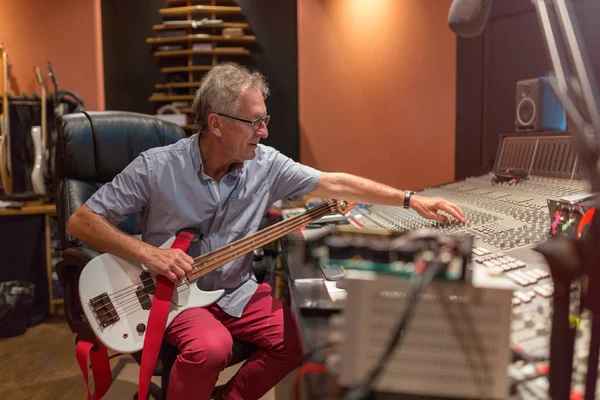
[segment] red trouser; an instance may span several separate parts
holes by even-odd
[[[243,365],[236,374],[226,385],[223,392],[223,399],[246,400],[258,399],[271,389],[280,380],[297,367],[301,356],[301,350],[296,326],[291,316],[290,309],[271,296],[271,287],[267,284],[261,284],[245,308],[241,318],[231,317],[215,304],[208,307],[186,310],[176,317],[165,333],[165,340],[177,347],[180,351],[170,375],[168,399],[185,400],[205,400],[209,398],[221,372],[227,365],[232,356],[232,337],[255,344],[258,348]]]

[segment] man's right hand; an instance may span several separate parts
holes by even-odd
[[[142,262],[150,271],[156,274],[165,276],[176,284],[180,283],[183,277],[192,270],[193,258],[180,249],[165,248],[165,249],[153,247],[145,253]]]

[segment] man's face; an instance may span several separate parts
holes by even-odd
[[[266,126],[261,120],[256,129],[253,129],[250,123],[240,121],[225,117],[219,117],[226,121],[221,124],[222,142],[225,149],[232,162],[240,162],[253,159],[255,156],[255,152],[260,139],[268,137],[268,131]],[[266,113],[266,106],[261,91],[255,88],[250,88],[240,93],[240,107],[237,113],[233,117],[249,120],[254,120],[258,118],[262,118]]]

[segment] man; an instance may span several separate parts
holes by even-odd
[[[271,148],[258,143],[268,136],[267,125],[270,119],[264,101],[269,91],[263,75],[229,63],[214,67],[203,79],[193,105],[199,133],[172,145],[144,152],[110,183],[104,186],[69,219],[68,233],[99,250],[138,260],[154,273],[164,275],[176,282],[190,271],[194,256],[222,246],[256,231],[262,216],[275,201],[285,198],[299,198],[306,194],[370,204],[403,205],[405,192],[363,178],[341,173],[324,173],[295,162]],[[214,305],[183,311],[166,330],[165,339],[181,351],[171,372],[168,399],[208,399],[221,372],[231,359],[232,337],[255,344],[258,348],[219,394],[219,398],[252,400],[259,398],[296,367],[300,357],[298,336],[288,308],[271,297],[269,285],[256,283],[252,274],[252,254],[236,260],[201,278],[197,283],[202,290],[226,289],[225,295]],[[437,212],[442,210],[462,222],[466,218],[457,206],[442,199],[412,195],[409,205],[422,216],[442,221],[447,218]],[[203,239],[190,247],[189,255],[179,250],[157,248],[180,229],[194,226],[203,233]],[[127,215],[138,211],[142,213],[142,241],[120,231],[115,225]]]

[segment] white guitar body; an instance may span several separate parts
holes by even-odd
[[[34,192],[39,195],[46,195],[46,189],[44,180],[45,174],[45,164],[43,155],[42,140],[42,130],[40,126],[33,126],[31,129],[31,133],[34,150],[34,164],[31,175],[32,185]]]
[[[105,253],[90,261],[83,269],[79,281],[79,289],[80,299],[86,319],[100,341],[108,348],[121,353],[132,353],[142,350],[146,330],[150,311],[150,305],[153,295],[144,293],[141,275],[143,272],[147,278],[152,276],[152,280],[143,278],[147,284],[155,283],[154,276],[140,263],[107,253]],[[175,287],[166,327],[168,327],[178,314],[187,309],[207,306],[218,300],[223,295],[224,289],[210,292],[201,291],[194,282],[186,283]],[[163,244],[161,248],[169,248],[174,241],[175,236]],[[136,294],[136,290],[141,288],[142,298]]]

